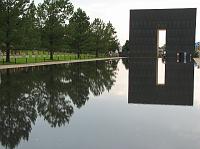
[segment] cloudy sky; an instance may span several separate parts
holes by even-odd
[[[118,37],[122,45],[123,45],[125,41],[129,38],[129,13],[130,9],[153,9],[174,8],[197,8],[197,20],[196,41],[200,41],[200,13],[199,15],[200,9],[200,0],[71,0],[71,1],[75,7],[76,8],[80,7],[84,10],[91,19],[91,21],[95,18],[97,17],[102,19],[106,22],[111,21],[111,22],[116,29],[117,33],[118,33]],[[36,3],[41,2],[43,1],[41,0],[35,0]]]

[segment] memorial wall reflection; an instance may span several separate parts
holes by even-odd
[[[138,104],[144,104],[179,105],[184,105],[193,106],[193,98],[194,76],[194,66],[193,61],[181,62],[182,61],[177,62],[175,58],[173,59],[163,60],[160,58],[137,58],[131,59],[130,57],[129,62],[129,85],[128,102]],[[159,79],[161,82],[159,83]]]
[[[110,61],[99,61],[60,65],[40,67],[23,68],[0,71],[0,140],[1,144],[6,148],[14,149],[19,144],[21,140],[28,140],[32,127],[35,123],[38,116],[43,117],[45,121],[47,121],[51,127],[59,127],[69,123],[70,119],[74,112],[74,107],[81,108],[89,99],[89,95],[100,96],[104,91],[108,91],[111,89],[115,82],[117,71],[118,60],[114,60]]]

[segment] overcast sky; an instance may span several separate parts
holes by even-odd
[[[116,29],[118,36],[119,39],[122,45],[123,45],[125,41],[129,38],[129,13],[130,9],[153,9],[174,8],[195,8],[200,9],[200,0],[71,0],[75,8],[79,7],[83,9],[91,19],[92,22],[94,18],[100,18],[106,22],[111,21],[111,22]],[[196,37],[196,41],[200,41],[200,28],[199,30],[200,24],[200,15],[198,9],[197,11],[197,22]],[[35,0],[36,3],[44,1],[42,0]]]

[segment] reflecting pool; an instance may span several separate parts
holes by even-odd
[[[138,59],[134,60],[130,59],[118,59],[113,60],[86,62],[51,66],[24,68],[4,70],[0,71],[0,149],[62,149],[66,148],[73,149],[147,149],[166,149],[199,149],[200,145],[200,94],[198,90],[200,87],[200,69],[197,69],[193,62],[184,63],[180,63],[172,61],[166,62],[154,59]],[[159,77],[165,78],[163,82],[158,84]],[[165,70],[164,74],[159,75],[159,69]]]

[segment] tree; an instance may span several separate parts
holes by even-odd
[[[74,12],[73,16],[70,18],[68,27],[67,28],[67,34],[69,43],[71,48],[75,50],[77,54],[78,58],[80,58],[80,54],[82,53],[82,50],[87,48],[86,46],[89,41],[88,42],[89,36],[89,29],[90,25],[89,18],[86,14],[82,9],[78,8],[76,12]]]
[[[93,42],[92,48],[94,48],[96,52],[96,57],[100,56],[99,55],[100,50],[104,49],[104,33],[106,25],[105,24],[101,19],[97,18],[95,18],[95,19],[91,25],[91,28],[92,42],[93,40],[92,44]]]
[[[40,35],[41,36],[38,23],[36,16],[37,9],[34,3],[34,1],[32,1],[27,9],[27,11],[23,18],[22,18],[20,30],[20,41],[18,43],[18,47],[24,49],[31,49],[33,50],[40,47],[41,41]]]
[[[106,26],[104,36],[105,36],[104,41],[105,39],[105,45],[106,53],[109,52],[116,52],[114,51],[119,50],[119,42],[117,38],[117,31],[116,33],[115,29],[111,23],[112,22],[108,22]]]
[[[43,42],[43,46],[49,50],[50,52],[50,59],[53,60],[53,55],[55,50],[62,49],[64,37],[66,23],[71,15],[73,14],[73,7],[72,3],[68,0],[55,0],[57,1],[44,0],[44,3],[38,5],[38,16],[40,23],[40,27],[43,27],[43,32],[42,38]]]
[[[2,47],[3,42],[2,44],[3,36],[2,38],[3,30],[2,32],[3,28],[2,30],[3,25],[3,21],[2,23],[3,17],[3,10],[4,8],[3,1],[0,1],[0,52]]]
[[[126,41],[122,48],[122,52],[129,52],[130,51],[129,46],[129,40],[126,40]]]
[[[29,3],[29,1],[27,0],[1,0],[0,6],[1,8],[1,14],[0,18],[1,26],[1,38],[2,42],[5,46],[6,52],[6,62],[10,62],[10,51],[11,47],[13,47],[18,34],[19,24],[21,20],[21,19],[26,11],[27,6]]]
[[[101,19],[96,18],[91,25],[91,33],[93,44],[91,46],[94,50],[95,48],[96,56],[97,58],[99,55],[99,53],[108,54],[112,52],[114,52],[119,49],[119,42],[117,38],[116,32],[112,24],[109,21],[106,25]]]

